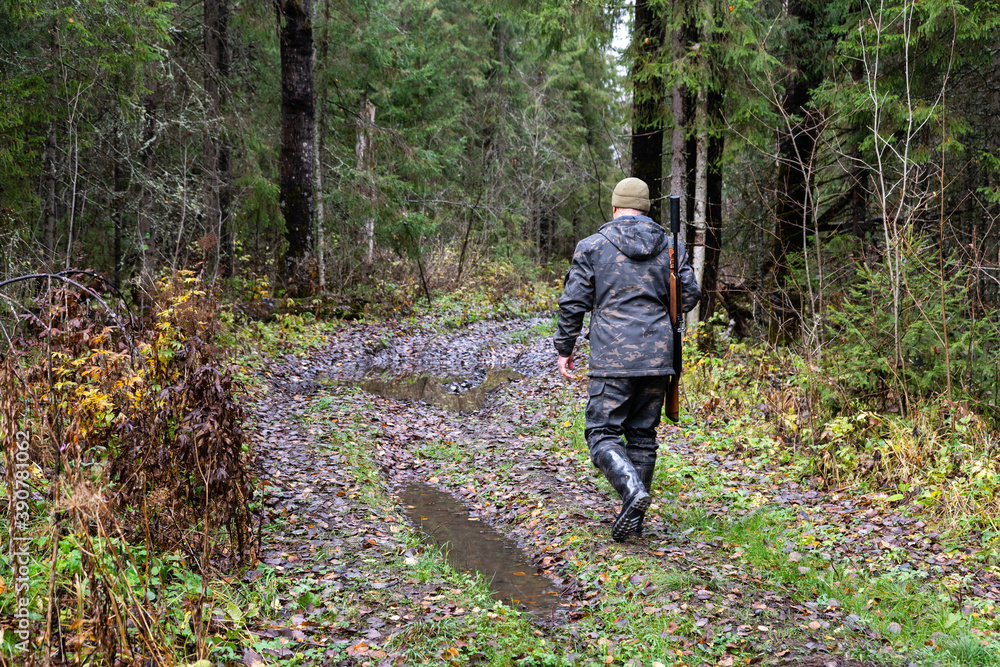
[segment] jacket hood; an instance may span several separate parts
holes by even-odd
[[[632,260],[647,260],[660,254],[668,245],[668,237],[664,228],[646,216],[622,216],[600,227],[599,232],[620,251]]]

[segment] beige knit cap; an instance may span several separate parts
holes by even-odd
[[[650,210],[649,192],[647,184],[641,179],[633,177],[629,177],[622,180],[615,186],[612,199],[612,206],[619,208],[628,208],[646,212]]]

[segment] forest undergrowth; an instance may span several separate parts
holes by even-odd
[[[64,272],[21,281],[17,299],[5,294],[14,326],[3,328],[7,338],[0,375],[7,515],[1,534],[8,547],[1,560],[0,603],[4,618],[3,653],[17,664],[62,664],[96,659],[104,664],[134,663],[144,656],[159,664],[177,664],[211,653],[209,627],[213,602],[209,579],[253,561],[257,549],[252,511],[254,475],[244,434],[244,406],[216,337],[221,328],[217,303],[189,273],[160,283],[155,303],[142,315],[126,308],[120,294],[94,273]]]
[[[997,455],[1000,442],[994,416],[978,411],[972,401],[950,401],[942,394],[914,399],[903,414],[892,400],[888,409],[874,405],[885,397],[864,397],[852,391],[853,387],[838,371],[838,359],[816,366],[792,349],[718,338],[705,327],[688,338],[685,381],[691,418],[712,430],[711,438],[718,448],[728,448],[744,457],[782,463],[816,487],[885,493],[887,502],[900,507],[910,505],[935,517],[946,531],[976,539],[988,547],[1000,539],[1000,503],[996,491],[1000,482]]]

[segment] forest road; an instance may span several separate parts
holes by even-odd
[[[689,504],[698,504],[701,521],[737,521],[749,511],[683,483],[685,465],[737,485],[755,504],[781,507],[829,534],[840,530],[834,557],[852,562],[869,558],[873,540],[913,550],[908,559],[934,561],[941,551],[919,531],[924,525],[847,494],[809,488],[780,470],[748,465],[737,453],[719,453],[672,424],[662,426],[661,466],[644,536],[617,545],[608,534],[620,501],[589,461],[574,423],[586,400],[585,378],[571,384],[558,377],[551,342],[551,317],[481,322],[449,331],[425,325],[343,324],[322,351],[275,360],[269,371],[271,390],[253,407],[255,442],[263,470],[265,526],[260,565],[245,577],[249,581],[266,579],[274,597],[252,629],[259,641],[247,651],[246,664],[309,654],[316,664],[408,664],[414,636],[461,617],[473,622],[457,590],[433,573],[415,576],[413,565],[427,548],[415,538],[398,495],[415,480],[445,491],[468,508],[470,521],[485,521],[524,548],[536,569],[562,592],[557,623],[535,624],[535,633],[562,642],[573,655],[605,655],[610,645],[627,647],[642,624],[629,629],[630,614],[666,619],[650,654],[632,647],[636,659],[654,658],[664,643],[683,655],[717,644],[713,664],[728,665],[726,655],[751,655],[755,664],[849,666],[899,663],[878,631],[831,599],[803,599],[743,558],[737,545],[709,539],[700,525],[690,524]],[[808,546],[771,544],[782,560],[797,561]],[[886,662],[860,662],[845,656],[885,651]],[[478,392],[475,403],[450,404],[448,397]],[[618,563],[630,563],[631,573],[615,580]],[[978,583],[995,593],[996,582],[988,578]],[[938,557],[941,567],[961,567]]]

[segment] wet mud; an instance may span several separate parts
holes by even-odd
[[[528,555],[489,525],[470,515],[469,510],[451,496],[423,483],[412,483],[400,493],[404,511],[412,523],[420,528],[425,540],[443,548],[449,562],[456,570],[467,573],[479,573],[489,585],[495,598],[531,614],[539,621],[555,621],[560,608],[559,593],[548,579],[538,574],[530,564]]]
[[[410,400],[429,404],[453,412],[466,413],[482,409],[490,396],[506,383],[519,381],[525,375],[509,370],[497,370],[486,373],[485,378],[441,378],[425,375],[396,378],[376,377],[365,380],[357,384],[365,391],[380,396],[397,400]]]

